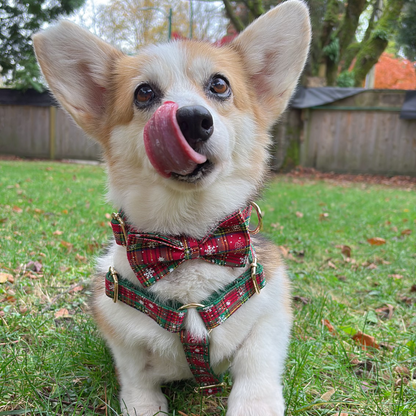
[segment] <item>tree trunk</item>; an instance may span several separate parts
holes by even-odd
[[[353,42],[358,25],[360,16],[367,5],[367,0],[349,0],[346,9],[342,23],[337,32],[337,36],[339,40],[339,54],[340,60],[342,60],[344,53],[348,46]]]
[[[240,18],[236,15],[232,6],[229,0],[223,0],[223,3],[228,17],[234,26],[238,33],[245,29],[245,26]]]
[[[358,53],[356,63],[354,69],[354,82],[356,87],[361,87],[367,74],[376,63],[378,62],[379,58],[386,48],[388,44],[389,37],[394,30],[395,24],[406,0],[389,0],[380,19],[377,23],[369,39],[363,45]]]

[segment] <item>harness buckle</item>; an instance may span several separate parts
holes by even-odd
[[[182,310],[192,308],[205,307],[205,305],[197,303],[190,303],[185,305],[184,305],[178,308],[178,310]]]
[[[118,299],[119,286],[118,281],[118,277],[116,272],[113,266],[110,266],[109,270],[114,282],[114,290],[113,299],[114,303],[116,303]]]
[[[127,247],[127,235],[125,227],[125,223],[118,212],[116,213],[112,213],[112,218],[117,221],[118,221],[122,229],[123,234],[125,239],[125,244]]]
[[[257,268],[257,259],[255,256],[251,265],[251,276],[255,290],[256,294],[260,294],[260,290],[261,290],[259,286],[256,278]]]
[[[226,387],[227,384],[225,382],[221,382],[221,383],[211,385],[196,387],[194,388],[194,392],[198,393],[202,391],[203,390],[217,388],[219,387],[222,388]]]
[[[258,222],[257,227],[253,230],[249,230],[250,234],[256,235],[259,231],[261,231],[263,224],[263,216],[262,212],[260,208],[255,202],[250,202],[251,205],[255,210],[258,218]]]

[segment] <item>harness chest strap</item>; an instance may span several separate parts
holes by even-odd
[[[235,280],[224,288],[220,293],[216,293],[201,304],[192,304],[184,305],[177,303],[166,304],[155,300],[154,296],[149,292],[135,286],[121,276],[111,267],[105,278],[105,287],[106,295],[113,298],[114,302],[120,301],[144,313],[154,320],[158,325],[172,333],[180,333],[181,340],[189,366],[203,394],[214,394],[222,390],[221,378],[214,373],[209,362],[209,339],[196,339],[184,329],[184,322],[188,308],[194,308],[201,317],[206,327],[210,331],[225,321],[249,299],[263,288],[266,283],[263,268],[260,264],[253,262],[251,268],[246,271]]]

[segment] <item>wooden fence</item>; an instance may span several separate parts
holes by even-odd
[[[61,109],[55,106],[53,100],[47,95],[38,96],[32,92],[24,94],[10,90],[0,90],[0,154],[32,158],[100,160],[101,150],[99,144],[88,138],[69,116]]]
[[[404,100],[405,92],[392,90],[368,90],[355,96],[340,100],[329,105],[301,110],[289,109],[273,130],[272,165],[273,170],[285,170],[300,164],[305,167],[311,167],[325,171],[394,175],[398,174],[416,176],[416,120],[403,120],[398,117]],[[41,106],[37,104],[24,105],[20,102],[6,103],[2,102],[0,89],[0,154],[6,154],[34,158],[99,160],[101,153],[100,146],[84,134],[64,111],[52,105],[50,99]]]
[[[305,167],[311,167],[321,171],[330,171],[342,173],[350,173],[416,176],[416,120],[402,120],[399,116],[405,97],[405,91],[391,90],[365,90],[364,92],[328,105],[300,110],[290,109],[283,117],[280,124],[274,129],[275,143],[273,150],[273,168],[280,169],[300,164]],[[289,150],[282,158],[282,148]]]

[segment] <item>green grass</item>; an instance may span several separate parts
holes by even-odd
[[[410,290],[416,282],[416,191],[375,186],[306,180],[277,177],[271,183],[260,204],[265,212],[265,234],[287,253],[287,263],[293,283],[295,322],[284,381],[288,415],[332,415],[344,412],[350,415],[416,416],[416,293]],[[104,201],[105,175],[103,167],[40,162],[3,162],[0,167],[0,273],[11,273],[15,282],[0,283],[0,415],[22,414],[41,415],[115,415],[119,411],[117,383],[110,356],[88,313],[88,279],[93,270],[93,261],[111,234],[106,215],[112,210]],[[164,386],[172,409],[170,415],[225,415],[226,401],[225,397],[203,398],[193,392],[191,383],[185,382]],[[373,336],[381,348],[364,350],[350,337],[358,331]],[[386,305],[394,307],[390,320],[375,310]],[[31,261],[41,261],[42,269],[38,274],[25,267]],[[370,245],[366,240],[373,237],[385,238],[386,244],[378,246]],[[342,244],[351,247],[351,259],[341,253]],[[335,327],[332,334],[321,322],[325,318]],[[332,388],[336,391],[327,399],[320,397]],[[69,312],[65,317],[54,316],[64,308]],[[403,377],[397,367],[410,373]]]

